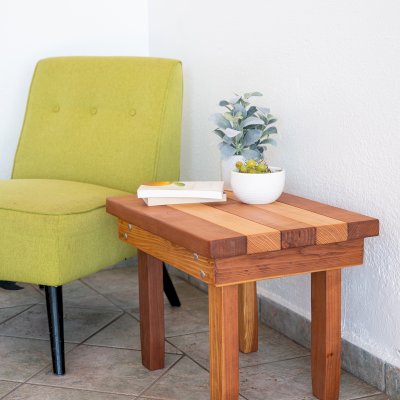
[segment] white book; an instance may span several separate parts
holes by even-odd
[[[175,197],[161,197],[143,198],[144,202],[149,206],[169,205],[178,204],[192,204],[201,203],[222,202],[226,202],[226,194],[223,194],[222,199],[197,198],[187,197],[189,198]]]
[[[223,181],[183,181],[181,182],[156,182],[142,185],[138,188],[137,193],[138,198],[153,198],[157,197],[170,198],[199,198],[219,200],[223,199]]]

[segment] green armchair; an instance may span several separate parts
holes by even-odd
[[[155,58],[127,57],[64,57],[41,60],[37,65],[31,85],[23,128],[15,157],[12,180],[0,180],[0,280],[25,282],[45,286],[53,361],[53,369],[56,374],[64,374],[62,302],[62,285],[88,275],[133,255],[135,250],[118,240],[116,220],[105,212],[105,197],[135,192],[139,184],[146,181],[179,179],[179,161],[182,97],[182,70],[180,61]]]

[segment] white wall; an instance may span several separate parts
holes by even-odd
[[[384,359],[400,366],[400,144],[400,26],[398,22],[400,3],[396,0],[325,0],[250,0],[246,2],[235,0],[210,1],[150,0],[150,55],[182,58],[185,75],[185,96],[182,177],[195,179],[218,178],[219,160],[214,137],[209,133],[213,127],[207,117],[218,110],[217,101],[235,92],[258,90],[265,94],[263,100],[279,118],[279,148],[268,153],[268,160],[287,169],[287,191],[374,216],[381,219],[381,237],[366,240],[366,256],[364,267],[345,270],[343,286],[343,334],[345,338]],[[309,317],[309,277],[295,277],[262,283],[259,287],[260,292]]]
[[[147,0],[69,0],[65,1],[43,0],[0,0],[0,179],[10,178],[13,160],[22,124],[29,87],[35,65],[39,59],[54,56],[81,55],[148,55],[148,9]]]

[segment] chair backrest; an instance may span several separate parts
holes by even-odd
[[[14,163],[12,178],[36,178],[70,180],[95,184],[132,192],[144,181],[179,179],[180,140],[182,99],[182,70],[180,61],[167,59],[136,57],[63,57],[40,60],[36,67],[30,90],[24,123]]]

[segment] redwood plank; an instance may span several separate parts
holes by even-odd
[[[162,262],[155,258],[139,250],[138,255],[139,298],[140,304],[140,330],[141,344],[142,364],[150,370],[154,370],[164,368],[164,355],[165,351],[164,330],[164,312],[163,269]]]
[[[281,249],[310,245],[314,245],[316,242],[316,228],[310,225],[294,219],[246,204],[237,201],[229,197],[226,203],[209,203],[208,205],[218,209],[241,217],[278,230],[281,232]]]
[[[341,328],[341,270],[324,271],[312,274],[311,294],[312,292],[312,324],[311,331],[312,375],[312,382],[313,394],[318,398],[322,400],[335,400],[339,399],[340,379]]]
[[[120,221],[118,226],[119,232],[119,239],[132,245],[138,249],[158,259],[174,266],[196,278],[208,284],[214,283],[214,263],[213,259],[209,259],[200,255],[194,257],[193,253],[182,247],[172,243],[165,239],[126,222]]]
[[[179,205],[170,205],[167,207],[172,208],[205,220],[244,235],[247,237],[247,254],[269,251],[280,250],[281,248],[281,236],[280,231],[272,228],[252,221],[246,218],[241,217],[207,205],[208,204],[181,204]]]
[[[250,282],[239,285],[239,350],[244,353],[257,352],[258,350],[258,308],[257,289],[256,282]]]
[[[111,197],[107,199],[106,208],[109,213],[150,232],[206,257],[228,257],[247,253],[247,239],[244,235],[188,214],[170,207],[162,206],[149,207],[140,199],[133,195],[118,197]]]
[[[347,225],[345,222],[321,215],[316,213],[283,203],[277,202],[269,204],[255,205],[255,207],[265,210],[306,223],[316,227],[316,244],[322,244],[333,243],[347,240]]]
[[[360,265],[363,263],[363,239],[357,239],[355,240],[323,245],[305,246],[307,247],[287,249],[273,252],[262,253],[221,259],[215,259],[215,284],[218,286],[255,281],[312,272],[335,269],[351,266]]]
[[[280,202],[300,208],[348,223],[348,239],[353,239],[362,238],[379,235],[379,219],[374,218],[350,211],[336,207],[327,205],[319,202],[286,193],[283,193],[278,200]]]
[[[215,400],[236,400],[239,396],[239,359],[238,318],[238,286],[234,285],[227,287],[217,287],[209,285],[209,318],[210,364],[210,399]]]

